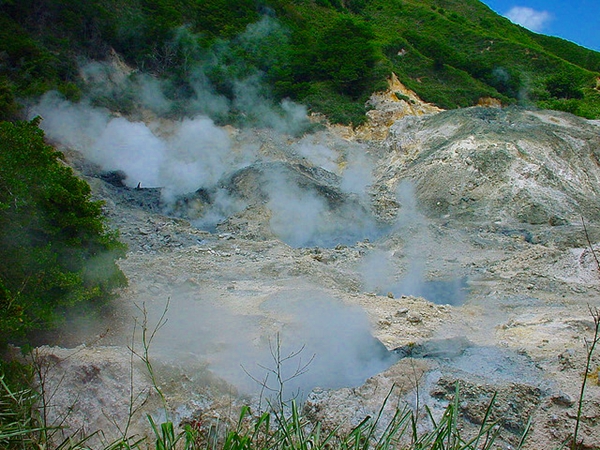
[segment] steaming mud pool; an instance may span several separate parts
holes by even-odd
[[[600,169],[589,162],[600,152],[599,125],[559,113],[472,109],[402,119],[394,124],[385,140],[356,139],[351,130],[320,131],[310,137],[283,137],[264,130],[220,130],[220,141],[235,153],[230,167],[197,192],[166,196],[163,188],[128,185],[125,178],[65,147],[68,160],[90,183],[96,198],[104,200],[106,213],[130,251],[120,264],[130,283],[106,318],[93,323],[73,322],[38,350],[38,357],[49,366],[47,389],[54,394],[51,419],[58,421],[70,410],[65,431],[102,429],[109,437],[113,422],[125,421],[132,401],[148,400],[137,410],[129,430],[146,433],[146,412],[163,419],[166,415],[142,362],[127,349],[142,352],[141,329],[161,324],[148,348],[151,362],[168,403],[168,415],[179,423],[215,424],[235,421],[240,405],[249,404],[255,413],[267,407],[269,396],[282,390],[285,399],[298,398],[308,419],[349,431],[368,415],[376,416],[389,395],[382,417],[391,417],[395,406],[408,405],[425,414],[425,404],[438,416],[459,389],[464,429],[477,429],[494,394],[496,403],[490,414],[501,426],[500,449],[513,446],[532,419],[527,448],[554,448],[571,434],[586,360],[585,339],[591,338],[593,325],[588,306],[598,306],[600,278],[580,220],[583,215],[591,242],[600,240],[598,197]],[[595,355],[586,392],[580,433],[588,449],[600,447],[600,409],[599,360]],[[554,139],[560,141],[560,154],[553,152]]]

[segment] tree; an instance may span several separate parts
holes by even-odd
[[[335,21],[331,27],[325,30],[317,44],[318,63],[322,77],[332,80],[339,92],[357,98],[366,88],[372,77],[372,73],[377,59],[377,54],[374,44],[374,35],[369,25],[351,16],[342,16]]]
[[[561,71],[549,77],[545,83],[546,89],[552,97],[560,99],[582,99],[584,96],[583,91],[579,88],[580,82],[574,73],[565,71]]]
[[[110,298],[113,289],[126,283],[126,278],[116,264],[116,260],[125,255],[125,246],[118,241],[116,233],[109,231],[104,221],[101,202],[91,200],[90,186],[74,175],[71,169],[60,160],[61,154],[43,141],[43,132],[38,128],[39,118],[29,122],[0,122],[0,261],[0,341],[25,335],[28,331],[48,328],[58,323],[69,308],[79,304],[102,305]]]

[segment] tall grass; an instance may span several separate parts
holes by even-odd
[[[461,399],[458,387],[453,398],[437,420],[429,408],[425,407],[426,419],[421,418],[409,407],[397,408],[389,415],[384,414],[386,400],[375,417],[367,416],[356,426],[348,432],[341,432],[342,423],[332,429],[326,429],[322,422],[313,423],[304,416],[297,402],[293,400],[285,411],[279,408],[256,414],[247,406],[242,408],[236,425],[224,431],[220,438],[211,436],[211,430],[185,425],[180,429],[170,420],[158,424],[152,416],[146,416],[154,436],[150,437],[128,436],[100,446],[92,446],[89,442],[92,435],[77,439],[69,438],[54,446],[47,438],[52,428],[41,425],[35,407],[38,395],[30,389],[13,391],[0,376],[0,448],[8,450],[26,449],[85,450],[273,450],[384,450],[401,448],[411,450],[486,450],[494,448],[502,429],[499,422],[491,419],[491,411],[495,403],[495,397],[490,401],[481,424],[475,432],[467,433],[460,407]],[[529,423],[513,449],[520,449],[525,444],[531,423]]]
[[[7,383],[4,375],[0,375],[0,448],[5,449],[23,449],[32,447],[34,443],[38,441],[43,428],[39,426],[39,422],[36,418],[37,414],[34,406],[37,400],[37,396],[34,390],[28,388],[17,390],[12,389]]]
[[[389,418],[385,416],[384,411],[388,398],[384,403],[375,417],[368,416],[348,432],[341,432],[341,424],[327,431],[321,422],[313,423],[304,417],[297,402],[293,399],[287,409],[276,408],[254,415],[248,406],[242,408],[236,425],[224,431],[221,438],[211,438],[209,430],[203,430],[184,424],[182,431],[170,420],[158,424],[152,416],[147,416],[153,436],[141,438],[125,437],[99,447],[94,447],[89,444],[91,436],[78,439],[68,439],[54,446],[43,437],[48,435],[49,428],[39,425],[34,407],[37,397],[36,393],[28,389],[15,393],[0,377],[0,448],[9,450],[18,449],[47,449],[64,450],[87,449],[110,450],[259,450],[385,450],[395,448],[422,450],[462,450],[491,449],[499,434],[500,428],[495,421],[490,420],[494,398],[490,403],[483,421],[476,433],[470,436],[464,435],[460,407],[460,396],[458,390],[439,420],[435,420],[431,411],[427,409],[427,422],[423,428],[416,413],[408,407],[395,409]],[[527,435],[528,427],[515,448],[521,448]]]
[[[469,436],[464,433],[460,410],[460,397],[457,392],[453,400],[446,408],[440,419],[436,421],[428,409],[429,431],[420,431],[419,420],[413,410],[407,407],[403,409],[396,409],[391,418],[383,420],[383,406],[376,417],[368,416],[349,432],[344,434],[338,434],[339,427],[325,432],[321,423],[312,424],[302,417],[296,402],[292,402],[290,411],[286,414],[279,412],[267,412],[252,420],[250,426],[244,425],[244,417],[250,413],[248,408],[243,409],[236,429],[229,431],[222,445],[210,446],[208,450],[251,450],[258,449],[283,450],[383,450],[400,448],[414,450],[473,450],[480,449],[485,450],[493,448],[501,429],[496,422],[490,420],[491,409],[494,403],[494,399],[490,402],[484,419],[477,432]],[[520,449],[524,445],[529,429],[529,425],[513,449]]]

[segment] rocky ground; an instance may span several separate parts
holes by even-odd
[[[310,138],[311,153],[305,152],[307,138],[281,137],[265,130],[229,131],[236,149],[252,142],[261,159],[222,178],[214,190],[199,191],[166,206],[158,189],[134,189],[122,185],[118,174],[105,174],[71,152],[70,161],[91,184],[96,197],[105,200],[108,218],[130,248],[127,258],[119,263],[130,281],[111,313],[97,322],[75,323],[51,339],[62,348],[44,346],[36,351],[48,370],[46,388],[57,406],[50,414],[58,421],[68,413],[69,430],[102,428],[109,438],[116,422],[123,429],[134,404],[133,419],[127,431],[143,432],[146,411],[160,418],[165,411],[148,378],[142,359],[131,355],[128,347],[143,357],[141,333],[145,323],[151,332],[164,311],[167,322],[158,331],[148,351],[172,418],[206,424],[218,417],[223,425],[241,403],[259,407],[260,382],[277,390],[278,386],[263,377],[273,366],[273,349],[280,347],[284,355],[306,347],[293,360],[291,371],[309,362],[307,373],[291,379],[285,395],[298,388],[304,395],[307,418],[350,428],[379,409],[391,390],[394,403],[441,411],[459,387],[466,426],[479,424],[494,391],[497,395],[493,417],[502,420],[504,447],[510,448],[533,419],[528,448],[556,448],[572,433],[586,357],[585,339],[591,339],[594,326],[589,307],[599,307],[600,274],[583,228],[585,222],[591,242],[600,242],[600,125],[567,114],[517,109],[477,108],[440,113],[405,95],[393,97],[389,93],[373,100],[378,108],[370,129],[319,131]],[[587,386],[580,435],[587,449],[600,447],[600,387],[598,376],[600,359],[595,356]],[[285,209],[277,214],[275,201],[284,188],[272,188],[274,172],[293,182],[297,189],[283,199],[284,206],[307,201],[307,210]],[[201,219],[218,204],[221,191],[238,206],[220,209],[219,219],[208,225]],[[363,176],[347,177],[351,167],[370,169],[366,183]],[[322,221],[312,226],[310,211],[318,210]],[[364,184],[364,191],[345,188],[344,183]],[[402,118],[399,109],[414,114]]]

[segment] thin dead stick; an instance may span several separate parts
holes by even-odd
[[[583,216],[581,218],[582,220],[583,228],[589,248],[596,262],[598,270],[600,271],[600,261],[595,251],[591,242]]]

